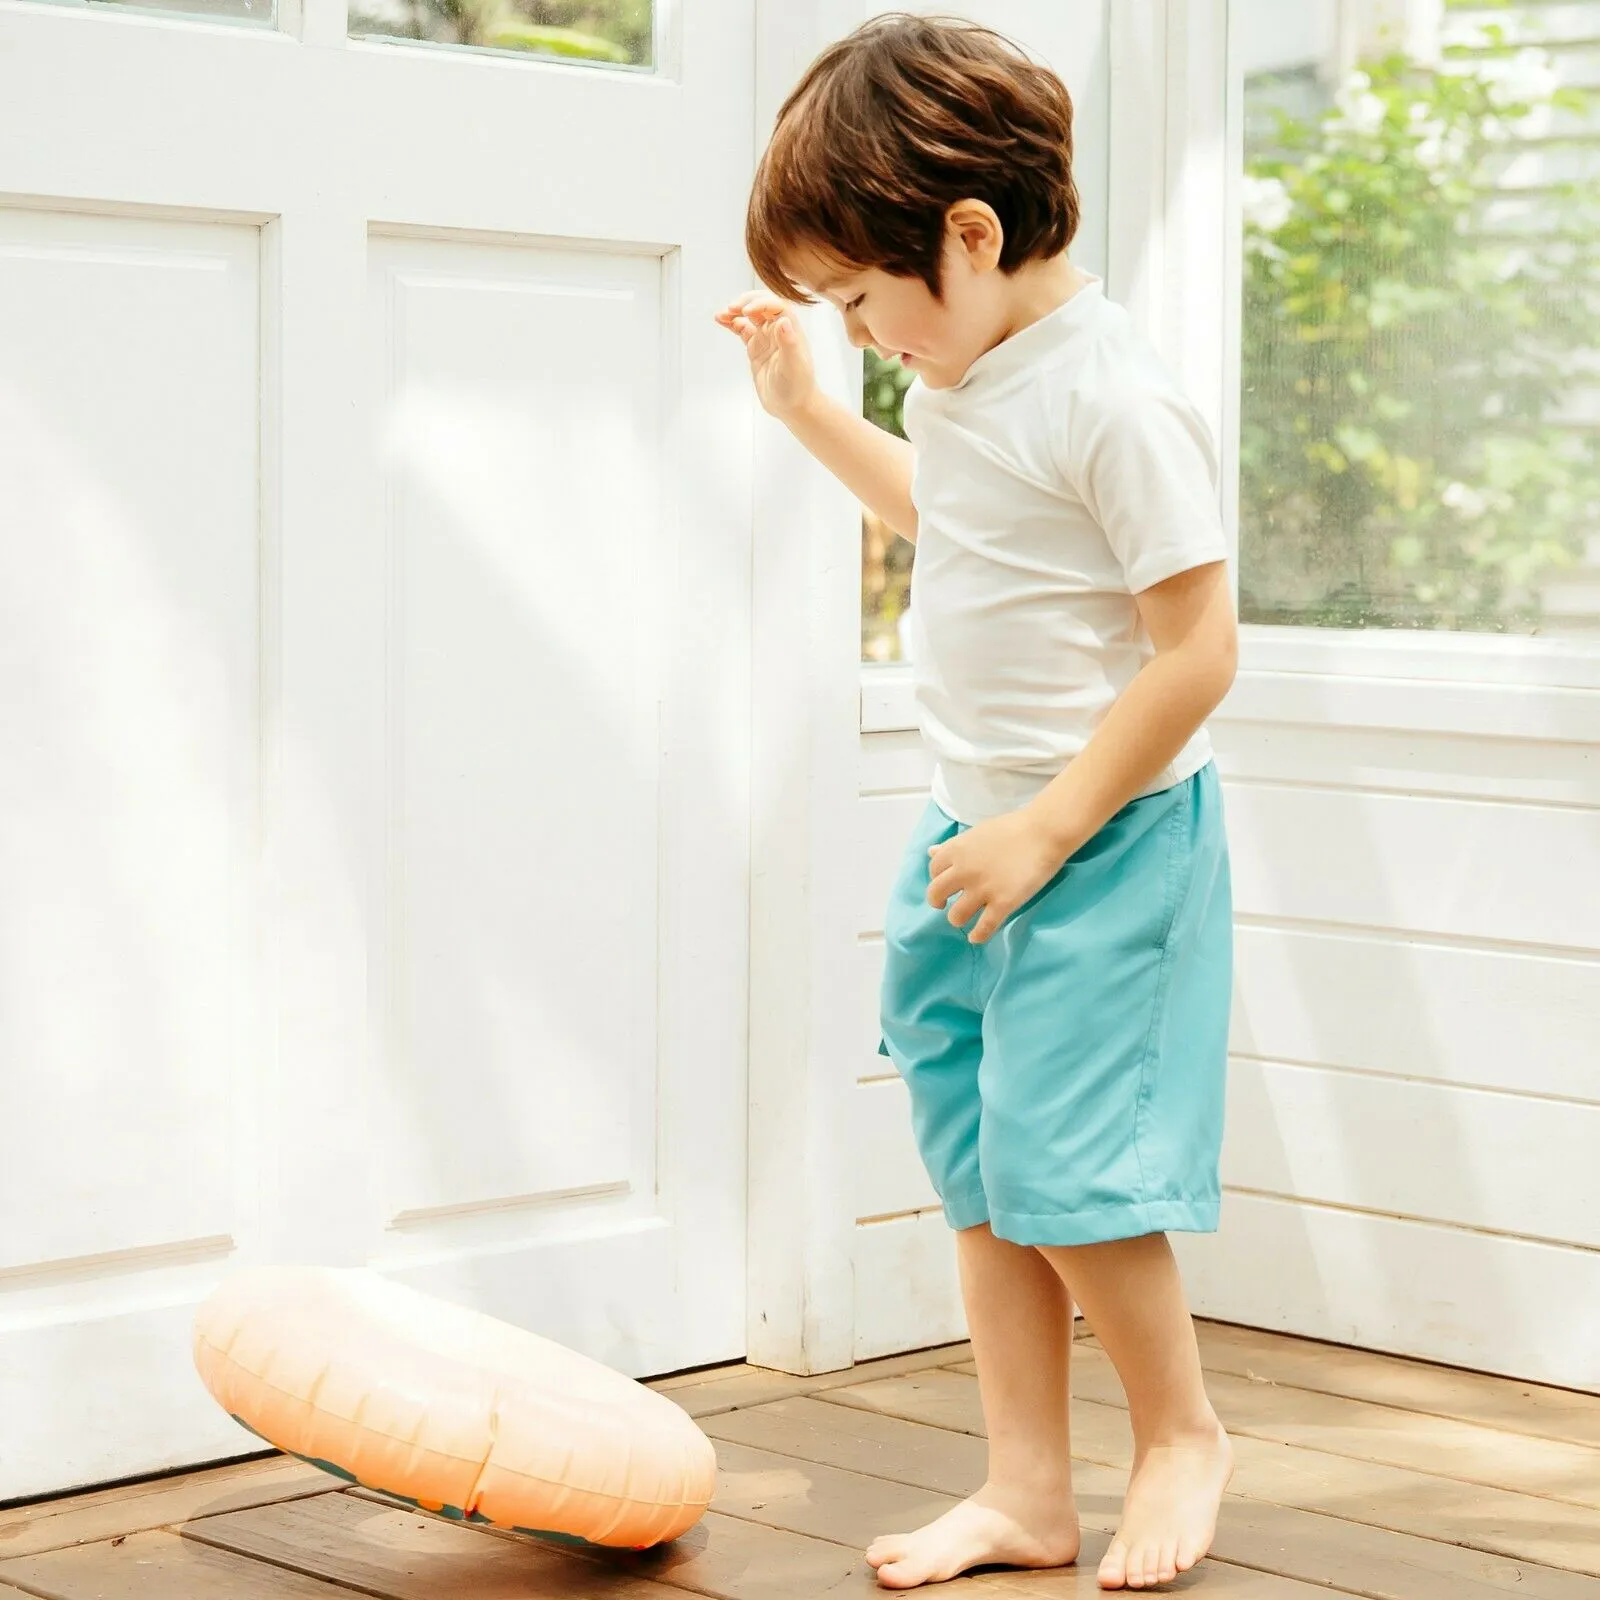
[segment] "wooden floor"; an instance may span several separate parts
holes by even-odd
[[[22,1594],[65,1600],[348,1600],[352,1592],[394,1600],[545,1600],[545,1596],[664,1600],[687,1593],[737,1600],[800,1600],[878,1592],[859,1552],[876,1533],[919,1525],[975,1488],[984,1474],[982,1419],[967,1349],[957,1346],[806,1381],[740,1367],[661,1383],[715,1440],[723,1469],[718,1499],[703,1523],[667,1552],[613,1558],[477,1531],[389,1507],[281,1457],[0,1512],[0,1600]],[[1347,1594],[1395,1600],[1600,1600],[1600,1399],[1217,1326],[1200,1330],[1215,1402],[1234,1435],[1239,1467],[1212,1558],[1173,1588],[1254,1600]],[[1093,1572],[1117,1513],[1130,1444],[1120,1389],[1101,1350],[1081,1339],[1074,1352],[1076,1482],[1087,1535],[1082,1567],[1048,1573],[984,1573],[956,1586],[977,1595],[1053,1597],[1096,1594]]]

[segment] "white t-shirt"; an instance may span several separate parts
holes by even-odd
[[[955,820],[971,823],[1018,808],[1034,798],[1084,747],[1108,710],[1155,651],[1132,596],[1183,571],[1228,558],[1220,514],[1215,451],[1203,421],[1122,309],[1107,301],[1099,281],[1091,278],[1069,301],[981,356],[952,389],[928,389],[917,381],[906,394],[903,425],[916,451],[912,493],[919,521],[910,618],[910,651],[922,733],[937,762],[933,798]],[[1173,787],[1206,766],[1212,751],[1202,728],[1147,792]]]

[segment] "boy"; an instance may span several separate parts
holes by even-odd
[[[1066,256],[1078,220],[1068,95],[1059,80],[983,28],[897,15],[877,20],[822,54],[786,103],[756,178],[746,227],[749,255],[770,291],[740,298],[717,318],[744,340],[761,403],[892,528],[917,543],[911,653],[922,731],[937,763],[931,804],[911,843],[887,918],[882,1047],[908,1082],[918,1145],[954,1230],[990,1445],[989,1477],[973,1498],[917,1532],[879,1539],[867,1553],[883,1587],[907,1589],[990,1563],[1039,1568],[1074,1562],[1081,1542],[1069,1475],[1068,1382],[1072,1305],[1081,1307],[1127,1389],[1136,1454],[1120,1528],[1099,1570],[1105,1589],[1167,1583],[1206,1554],[1231,1468],[1231,1448],[1206,1397],[1193,1329],[1165,1231],[1215,1229],[1231,974],[1231,902],[1218,782],[1203,725],[1234,679],[1237,636],[1206,428],[1124,316]],[[909,446],[818,393],[804,338],[785,303],[819,296],[839,308],[853,343],[899,357],[916,375],[904,407]]]

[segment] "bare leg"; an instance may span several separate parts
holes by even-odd
[[[1061,1276],[1117,1370],[1128,1397],[1135,1447],[1133,1471],[1119,1531],[1099,1570],[1102,1588],[1141,1588],[1167,1582],[1196,1564],[1210,1548],[1221,1498],[1232,1472],[1232,1449],[1207,1397],[1193,1326],[1167,1236],[1159,1234],[1087,1247],[1043,1247],[1042,1252]]]
[[[1072,1327],[1071,1304],[1057,1274],[1036,1250],[997,1240],[986,1225],[957,1233],[963,1295],[976,1362],[989,1442],[987,1483],[971,1498],[916,1533],[877,1539],[867,1554],[883,1587],[903,1589],[946,1580],[975,1566],[991,1564],[1038,1568],[1071,1564],[1080,1549],[1079,1523],[1072,1495],[1068,1424],[1068,1366]]]

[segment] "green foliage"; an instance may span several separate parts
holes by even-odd
[[[902,414],[904,397],[915,376],[896,361],[885,360],[869,347],[864,353],[863,407],[865,416],[881,428],[903,438]]]
[[[351,33],[399,36],[434,42],[526,51],[544,55],[622,65],[649,65],[653,59],[653,0],[402,0],[405,22],[398,23],[394,14],[352,10]]]
[[[1300,119],[1277,110],[1247,163],[1241,463],[1242,609],[1249,620],[1502,629],[1537,625],[1537,578],[1571,561],[1600,516],[1600,452],[1595,438],[1558,421],[1563,405],[1596,376],[1576,370],[1573,354],[1600,346],[1595,196],[1574,184],[1544,185],[1527,201],[1507,200],[1494,183],[1511,158],[1513,134],[1564,111],[1585,109],[1583,95],[1556,88],[1537,51],[1430,69],[1396,54],[1353,75],[1325,114]],[[1491,52],[1504,41],[1489,29]]]

